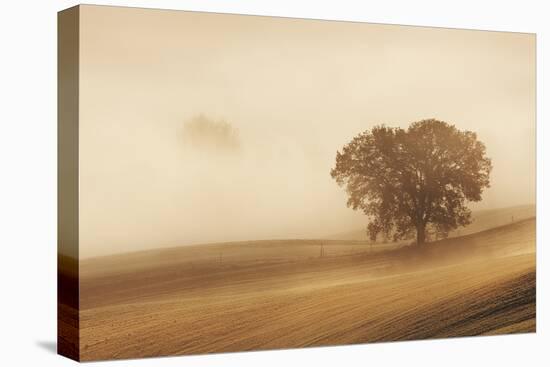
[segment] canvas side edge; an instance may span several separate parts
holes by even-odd
[[[57,199],[58,213],[57,246],[58,250],[57,271],[57,353],[74,360],[80,360],[79,305],[79,189],[79,48],[79,26],[80,8],[77,6],[58,12],[58,32],[57,36],[58,46],[58,97],[57,108],[58,112],[57,153],[58,173]]]

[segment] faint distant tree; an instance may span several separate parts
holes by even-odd
[[[184,138],[186,142],[192,146],[203,150],[220,151],[237,151],[240,147],[240,141],[238,131],[230,124],[224,120],[216,120],[201,114],[196,116],[184,123]]]
[[[356,136],[341,151],[337,151],[335,167],[331,171],[331,175],[340,186],[345,186],[348,196],[347,205],[355,210],[362,210],[370,219],[367,230],[372,241],[381,233],[389,235],[395,240],[410,238],[416,234],[416,242],[420,245],[426,242],[426,234],[428,229],[440,237],[446,237],[451,230],[471,223],[471,211],[465,206],[468,201],[476,202],[482,200],[482,191],[490,185],[489,176],[492,168],[491,161],[486,155],[485,145],[478,140],[475,132],[458,130],[455,126],[433,118],[412,123],[407,129],[395,128],[379,125]]]

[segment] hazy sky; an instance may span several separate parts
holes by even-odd
[[[81,10],[80,139],[80,257],[84,257],[163,246],[252,239],[317,237],[354,229],[366,224],[362,215],[346,207],[346,194],[329,175],[337,151],[358,133],[380,123],[404,127],[416,120],[433,117],[455,124],[458,128],[475,131],[487,147],[487,153],[493,160],[492,185],[476,208],[502,207],[535,202],[535,35],[229,15],[107,7],[83,6]],[[204,149],[186,138],[185,123],[200,114],[225,122],[238,131],[238,149]]]

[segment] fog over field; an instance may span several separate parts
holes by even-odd
[[[472,209],[479,210],[535,203],[535,36],[524,34],[456,30],[240,16],[216,16],[190,12],[182,22],[181,12],[145,11],[141,9],[101,11],[101,7],[91,7],[82,13],[80,95],[80,258],[161,247],[227,241],[298,238],[318,238],[366,226],[365,216],[346,207],[346,193],[330,176],[336,153],[355,135],[378,124],[407,127],[411,122],[433,117],[477,133],[492,161],[491,186]]]

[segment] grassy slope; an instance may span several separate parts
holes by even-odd
[[[177,248],[88,260],[81,263],[81,334],[83,359],[119,358],[337,344],[484,334],[533,331],[535,327],[535,293],[534,218],[478,233],[429,245],[419,251],[407,248],[369,253],[369,247],[361,243],[341,241],[267,241],[234,243]],[[325,248],[326,257],[320,257],[320,242]]]

